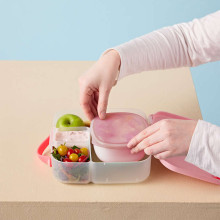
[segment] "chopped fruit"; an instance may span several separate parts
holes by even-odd
[[[74,153],[74,150],[70,148],[67,153],[67,154],[68,159],[70,155]]]
[[[70,155],[69,158],[72,162],[77,162],[78,160],[78,155],[74,153]]]
[[[87,156],[83,155],[78,158],[78,162],[87,162],[85,161],[89,158]]]
[[[88,149],[86,148],[82,148],[81,147],[80,152],[86,156],[88,156]]]
[[[64,158],[62,162],[73,162],[68,158]]]
[[[67,154],[68,150],[68,148],[64,145],[60,145],[57,149],[59,154],[62,156],[65,156]]]
[[[90,158],[88,157],[89,153],[88,149],[85,147],[80,148],[74,145],[74,146],[70,148],[70,147],[65,146],[65,142],[64,144],[61,144],[58,148],[52,147],[52,153],[53,157],[59,161],[64,162],[86,162],[90,161]]]

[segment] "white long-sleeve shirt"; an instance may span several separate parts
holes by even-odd
[[[209,62],[220,60],[220,11],[218,11],[199,19],[195,19],[188,23],[183,23],[160,29],[110,49],[115,49],[119,53],[121,60],[121,65],[118,79],[122,79],[125,76],[143,71],[182,67],[185,66],[190,67],[195,66]],[[220,177],[220,127],[201,120],[199,120],[195,129],[190,145],[188,153],[185,159],[188,162],[216,176]]]

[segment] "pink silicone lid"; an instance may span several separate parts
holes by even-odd
[[[116,112],[112,113],[107,113],[105,120],[98,119],[100,118],[98,117],[94,118],[91,124],[91,128],[92,140],[93,144],[94,144],[101,147],[114,147],[125,147],[129,141],[131,139],[148,126],[147,121],[141,116],[137,114],[126,112]]]

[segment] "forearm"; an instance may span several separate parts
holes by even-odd
[[[179,24],[161,29],[145,35],[113,48],[119,53],[121,60],[119,79],[131,74],[149,70],[153,70],[173,68],[188,66],[188,67],[195,66],[212,61],[220,60],[220,11],[200,19],[196,19],[188,23]]]
[[[187,156],[185,160],[190,163],[191,163],[200,168],[216,176],[220,177],[220,127],[201,120],[199,120],[195,129],[191,142]]]

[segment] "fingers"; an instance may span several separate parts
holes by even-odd
[[[146,148],[151,148],[149,149],[157,147],[159,143],[161,143],[163,141],[163,137],[157,132],[156,132],[144,139],[138,144],[133,148],[132,147],[131,153],[138,153],[140,151],[145,149]],[[153,147],[150,147],[151,146]]]
[[[106,111],[108,102],[108,98],[110,91],[109,89],[103,88],[105,87],[100,88],[99,92],[95,91],[87,87],[81,87],[80,92],[80,103],[85,113],[89,120],[91,120],[95,117],[99,115],[100,119],[104,119],[106,115]]]
[[[100,92],[96,91],[94,93],[94,99],[97,104],[98,104],[99,97],[99,93]]]
[[[92,120],[95,116],[91,107],[89,104],[90,103],[86,103],[82,104],[82,107],[85,113],[89,120]]]
[[[105,87],[101,87],[99,91],[98,104],[98,114],[100,118],[101,119],[105,119],[106,115],[106,111],[108,102],[109,92],[110,94],[110,89],[108,89]]]
[[[93,101],[91,101],[90,106],[91,112],[93,113],[93,117],[96,117],[98,115],[97,112],[97,108],[93,103]]]
[[[141,132],[133,138],[131,139],[127,145],[128,148],[130,148],[134,147],[142,141],[142,140],[151,135],[159,130],[159,126],[158,123],[156,123],[148,127]]]
[[[98,114],[97,111],[97,104],[94,97],[94,93],[93,93],[90,98],[89,103],[90,108],[95,118]]]
[[[81,86],[80,89],[80,104],[82,107],[85,113],[89,120],[92,120],[96,115],[95,107],[92,102],[93,97],[93,93],[92,89],[91,89],[87,87]]]
[[[97,109],[97,103],[95,102],[93,97],[92,96],[86,105],[85,102],[82,106],[84,110],[84,111],[89,119],[90,120],[91,120],[95,117],[98,116]]]
[[[170,157],[171,156],[171,152],[169,151],[166,151],[159,153],[153,156],[157,159],[165,159]]]
[[[96,109],[97,110],[98,103],[95,99],[95,94],[93,94],[92,101],[91,99],[92,103]]]
[[[148,155],[155,155],[163,152],[166,151],[166,146],[164,142],[162,141],[160,142],[155,144],[149,147],[146,147],[144,150],[144,152]]]
[[[163,141],[156,143],[152,145],[148,146],[145,145],[145,148],[143,144],[142,147],[143,145],[142,149],[139,148],[139,150],[135,152],[135,153],[141,150],[143,150],[144,150],[145,154],[150,155],[154,155],[155,158],[160,159],[164,159],[168,157],[170,157],[171,153],[171,151],[167,151],[167,146],[165,142],[166,141]],[[141,141],[144,142],[144,141],[145,140]]]

